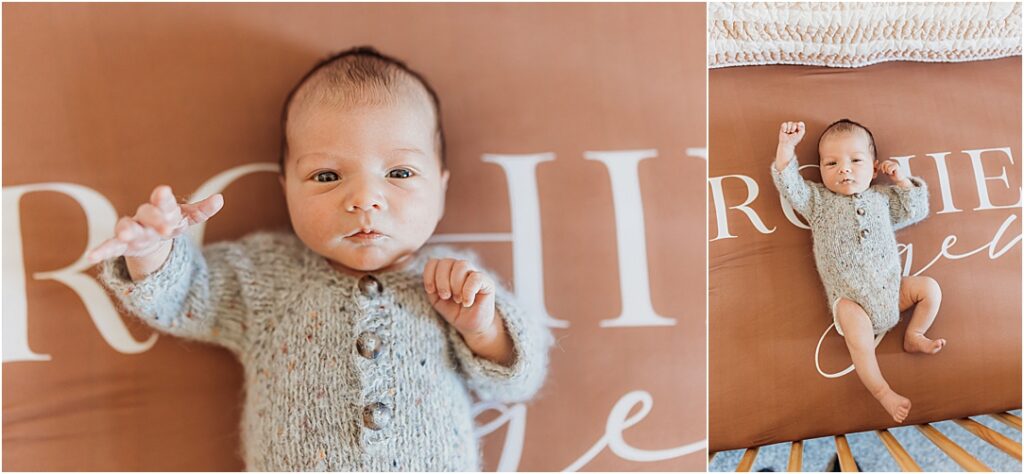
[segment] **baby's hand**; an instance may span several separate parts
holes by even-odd
[[[782,147],[795,148],[797,144],[801,141],[805,133],[805,126],[804,122],[785,122],[780,125],[779,140],[779,146]]]
[[[160,248],[163,243],[185,232],[189,226],[205,222],[222,208],[224,204],[222,194],[216,194],[196,203],[188,204],[177,204],[169,186],[159,186],[152,192],[149,202],[139,206],[134,217],[122,217],[115,226],[115,236],[91,251],[87,257],[93,263],[117,256],[140,257],[150,255]]]
[[[907,178],[906,176],[897,162],[893,160],[884,160],[877,165],[880,172],[890,177],[893,182],[899,184],[903,183]]]
[[[494,281],[487,275],[474,269],[468,261],[453,259],[429,259],[423,272],[424,286],[431,304],[442,316],[464,336],[475,336],[491,330],[495,322],[495,297],[496,287]]]

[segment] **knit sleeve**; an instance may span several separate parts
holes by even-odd
[[[909,188],[904,188],[894,185],[883,188],[889,197],[890,216],[894,231],[919,222],[929,214],[929,198],[927,185],[922,179],[915,177],[909,177],[913,185]]]
[[[449,325],[449,335],[468,387],[482,399],[504,402],[524,401],[533,397],[542,385],[547,374],[548,352],[552,342],[551,333],[542,323],[523,311],[508,292],[499,288],[496,298],[496,316],[501,318],[513,343],[514,357],[511,366],[505,366],[478,356],[472,351],[455,328]]]
[[[813,213],[818,192],[817,185],[806,181],[799,173],[799,166],[796,158],[793,158],[782,171],[777,170],[774,163],[771,164],[771,173],[774,183],[780,194],[792,207],[806,218],[810,219]]]
[[[185,234],[173,240],[171,253],[162,267],[142,280],[133,282],[129,275],[124,258],[109,259],[102,264],[100,275],[102,281],[120,301],[124,308],[158,331],[180,337],[223,346],[236,353],[241,353],[246,345],[246,309],[234,263],[244,257],[239,245],[234,243],[220,243],[212,245],[201,251]]]

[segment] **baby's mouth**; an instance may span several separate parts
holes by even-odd
[[[841,180],[840,179],[839,184],[851,184],[855,181],[851,178],[845,178]]]
[[[343,239],[364,242],[369,242],[385,238],[386,235],[376,231],[370,227],[361,227],[345,235]]]

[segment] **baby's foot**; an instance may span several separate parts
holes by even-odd
[[[946,340],[941,338],[932,340],[921,334],[912,333],[908,332],[905,336],[904,343],[904,350],[907,352],[918,352],[926,354],[936,354],[945,346]]]
[[[888,389],[880,395],[876,395],[876,397],[883,407],[892,417],[898,423],[902,423],[908,415],[911,408],[911,404],[910,400],[898,394],[890,389]]]

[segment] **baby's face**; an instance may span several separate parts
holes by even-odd
[[[435,120],[429,105],[408,101],[399,104],[342,108],[319,105],[302,105],[290,113],[288,127],[289,151],[282,180],[292,225],[299,238],[315,252],[327,258],[339,269],[366,272],[397,268],[421,247],[433,233],[443,213],[448,174],[442,167],[435,146]]]
[[[829,190],[842,195],[850,195],[867,190],[873,178],[877,175],[876,162],[870,150],[870,139],[864,131],[860,130],[830,136],[821,141],[819,148],[820,160],[819,164],[823,183]]]

